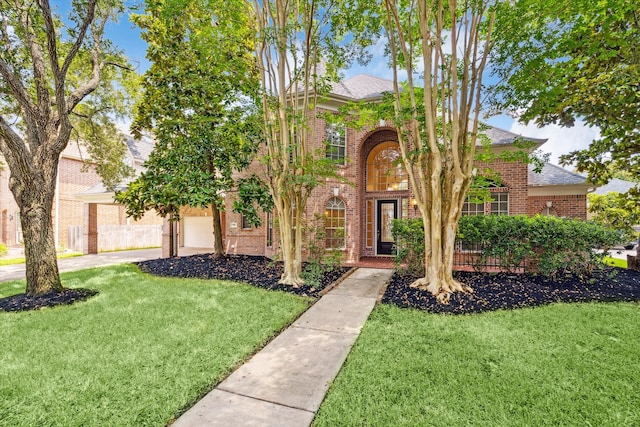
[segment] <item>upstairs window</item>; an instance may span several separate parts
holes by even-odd
[[[395,191],[408,189],[408,179],[407,174],[401,162],[401,159],[398,142],[388,141],[377,145],[372,149],[367,158],[367,180],[366,191]]]
[[[326,158],[333,160],[337,164],[344,165],[346,160],[346,130],[344,126],[333,124],[327,124],[326,129]]]

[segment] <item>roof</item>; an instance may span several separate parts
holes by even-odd
[[[354,100],[359,100],[374,99],[382,96],[383,92],[391,92],[394,90],[393,81],[365,74],[360,74],[350,78],[334,84],[329,94],[336,95]]]
[[[540,173],[535,173],[533,165],[529,165],[528,170],[528,184],[531,186],[543,186],[566,185],[580,185],[589,184],[584,177],[576,173],[571,172],[563,168],[547,162]]]
[[[521,139],[541,144],[547,141],[547,139],[543,139],[527,137],[502,129],[488,125],[487,124],[488,128],[483,132],[491,139],[492,145],[504,145],[513,144],[517,139]]]
[[[145,136],[144,136],[139,140],[134,139],[131,135],[124,135],[125,141],[131,153],[136,160],[143,162],[147,160],[155,145],[153,140]]]
[[[612,192],[625,193],[639,184],[634,182],[613,178],[615,179],[610,180],[608,184],[599,187],[593,192],[596,194],[606,195],[607,193]]]

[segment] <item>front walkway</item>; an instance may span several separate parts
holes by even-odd
[[[392,274],[391,270],[360,268],[324,296],[287,329],[190,409],[172,425],[176,427],[195,426],[264,426],[297,427],[310,425],[331,383],[340,369],[376,302],[377,297]]]

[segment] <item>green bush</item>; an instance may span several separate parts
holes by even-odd
[[[0,256],[3,256],[7,254],[8,253],[8,249],[5,244],[0,243]]]
[[[604,253],[594,249],[607,249],[625,240],[623,232],[609,228],[599,223],[545,216],[512,216],[481,215],[461,217],[458,227],[458,241],[462,248],[477,248],[472,264],[475,269],[481,269],[490,262],[499,264],[503,269],[512,272],[521,269],[526,263],[527,269],[548,276],[553,276],[567,270],[577,274],[589,274],[594,268],[604,265],[602,261]],[[422,220],[397,220],[393,229],[397,244],[396,265],[407,264],[411,271],[418,274],[423,272],[423,267],[414,264],[422,262],[424,251]]]

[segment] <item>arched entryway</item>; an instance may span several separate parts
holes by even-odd
[[[361,257],[380,256],[393,256],[393,237],[391,233],[391,226],[393,219],[409,217],[410,195],[408,177],[400,159],[400,154],[396,131],[389,129],[380,129],[367,136],[362,145],[360,156],[361,174],[362,178],[360,195],[362,203],[362,217],[364,221]]]

